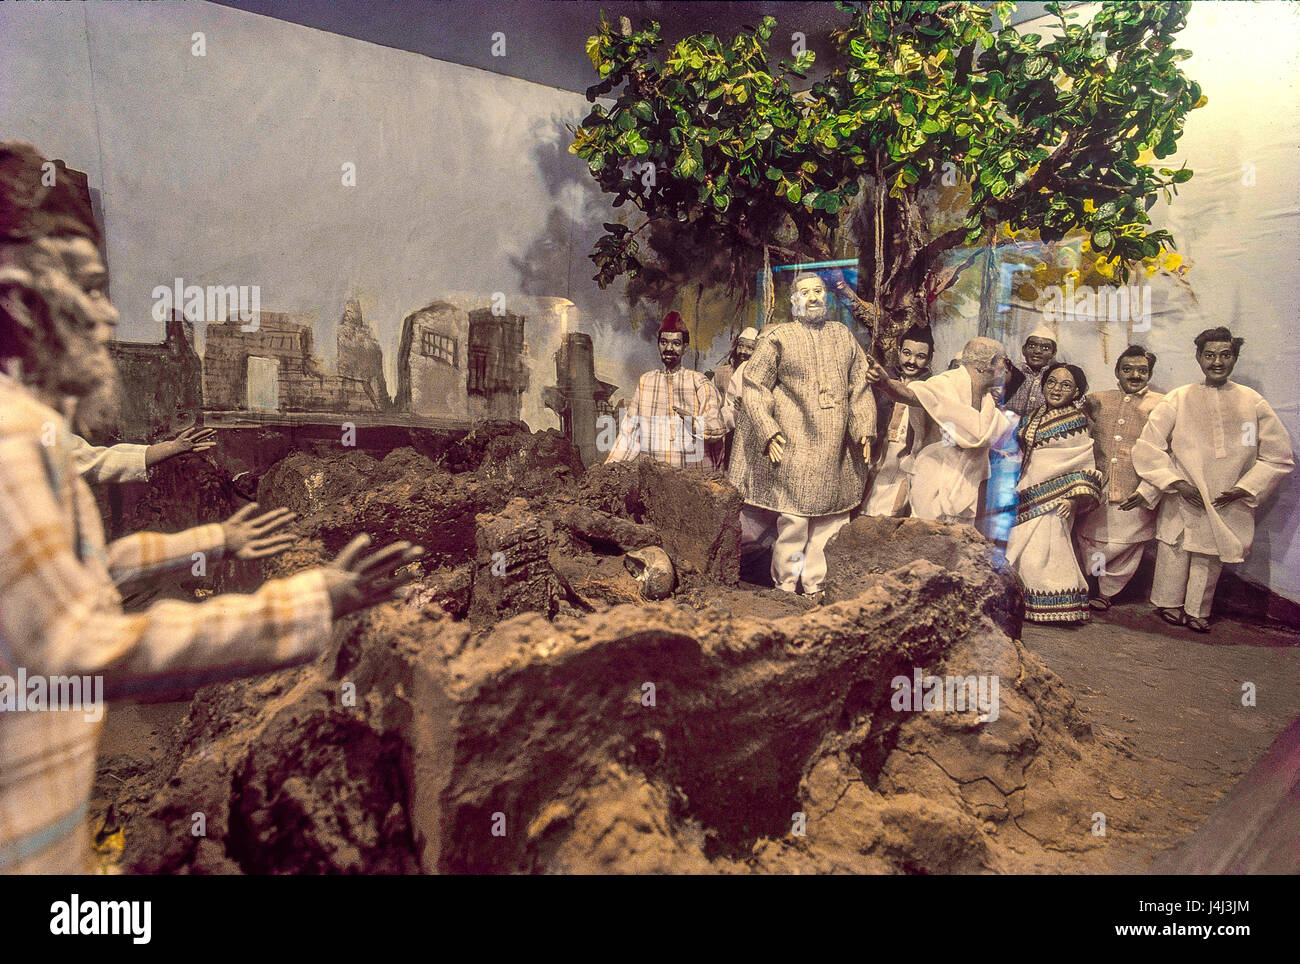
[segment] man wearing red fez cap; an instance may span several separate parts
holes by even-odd
[[[689,343],[689,335],[678,312],[669,311],[658,330],[658,344],[663,367],[643,374],[625,413],[619,434],[607,459],[607,463],[632,460],[640,455],[647,455],[660,462],[679,468],[697,468],[710,471],[719,468],[714,453],[717,447],[706,444],[724,439],[726,432],[716,391],[707,376],[681,365],[683,351]]]

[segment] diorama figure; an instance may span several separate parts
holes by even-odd
[[[1153,409],[1166,396],[1148,389],[1157,356],[1140,345],[1128,346],[1114,365],[1119,389],[1089,393],[1081,406],[1091,420],[1096,465],[1107,477],[1101,505],[1078,518],[1074,530],[1080,561],[1086,573],[1097,578],[1097,592],[1088,602],[1095,611],[1109,610],[1112,600],[1130,581],[1141,561],[1145,545],[1154,536],[1156,512],[1146,504],[1157,494],[1153,487],[1139,478],[1133,467],[1132,450]]]
[[[108,346],[119,316],[106,295],[108,277],[99,255],[100,232],[88,205],[61,181],[43,183],[45,160],[30,144],[11,142],[0,146],[0,387],[0,677],[99,677],[104,700],[150,691],[165,692],[297,664],[318,656],[329,644],[332,619],[377,604],[414,576],[394,573],[423,554],[421,548],[400,542],[362,559],[368,536],[356,537],[332,565],[269,581],[253,594],[227,594],[197,604],[162,600],[141,613],[124,614],[114,580],[155,571],[190,553],[189,534],[139,533],[106,546],[94,498],[78,470],[68,412],[78,399],[91,397],[115,376]],[[92,789],[101,719],[78,712],[0,712],[0,873],[80,873],[89,871],[92,855],[85,816]],[[262,539],[268,530],[247,524],[246,509],[236,538]]]
[[[704,374],[682,366],[682,356],[690,337],[677,311],[669,311],[663,320],[658,331],[658,344],[663,367],[643,374],[624,415],[618,436],[605,463],[628,461],[644,454],[673,467],[712,470],[722,467],[706,443],[722,441],[726,433],[717,392]]]
[[[977,514],[980,483],[989,475],[989,448],[1010,431],[1011,421],[997,406],[994,392],[1005,380],[1008,366],[1005,347],[995,340],[979,336],[965,344],[959,366],[909,385],[889,376],[879,364],[871,361],[871,379],[900,402],[921,408],[939,427],[939,438],[927,444],[914,456],[910,484],[910,501],[913,517],[956,524],[973,524]]]
[[[1103,476],[1097,471],[1087,416],[1075,404],[1087,389],[1086,375],[1078,367],[1059,362],[1048,365],[1042,375],[1045,403],[1023,420],[1017,433],[1022,455],[1017,515],[1009,535],[1006,555],[1025,591],[1025,618],[1039,622],[1080,622],[1089,619],[1087,584],[1078,563],[1070,533],[1075,515],[1099,503]]]
[[[1031,332],[1022,345],[1024,364],[1014,363],[1016,369],[1024,378],[1009,398],[1008,407],[1023,419],[1045,403],[1042,378],[1048,364],[1055,360],[1057,348],[1054,332],[1045,324],[1041,324]]]
[[[740,332],[732,358],[734,366],[727,373],[724,383],[720,385],[716,384],[720,379],[721,372],[715,374],[715,385],[721,399],[721,411],[725,427],[729,433],[734,431],[736,422],[736,410],[740,406],[743,392],[743,374],[748,361],[752,356],[758,337],[758,331],[752,327],[747,327]]]
[[[1244,341],[1224,326],[1203,331],[1194,339],[1197,360],[1205,376],[1204,381],[1175,388],[1154,408],[1132,452],[1134,469],[1158,493],[1147,500],[1148,507],[1159,505],[1156,523],[1157,557],[1151,600],[1164,621],[1205,633],[1222,564],[1243,562],[1253,542],[1255,511],[1295,465],[1291,441],[1285,426],[1265,399],[1253,389],[1229,380]]]
[[[923,408],[896,403],[885,389],[874,387],[877,416],[877,432],[871,477],[863,504],[863,515],[895,517],[907,515],[910,486],[911,452],[924,445],[929,422]],[[884,369],[889,376],[905,385],[930,376],[930,362],[933,355],[933,337],[928,327],[912,326],[901,336],[896,353],[896,363]]]
[[[175,438],[152,444],[119,443],[111,446],[95,446],[78,436],[72,435],[73,448],[72,457],[78,471],[89,484],[98,484],[148,481],[149,468],[187,452],[203,452],[215,446],[215,429],[192,427],[183,431]]]
[[[795,320],[763,331],[743,377],[743,403],[738,414],[739,453],[734,453],[729,475],[748,507],[777,513],[777,538],[773,548],[771,571],[774,584],[782,590],[819,596],[826,571],[824,546],[849,519],[849,511],[861,502],[871,441],[875,431],[875,407],[867,376],[868,360],[854,337],[844,325],[827,321],[826,289],[819,275],[801,271],[793,280],[791,303]]]

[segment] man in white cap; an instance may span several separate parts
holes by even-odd
[[[1023,344],[1022,349],[1025,364],[1012,363],[1024,375],[1024,380],[1006,406],[1023,419],[1046,403],[1040,377],[1046,368],[1056,357],[1057,348],[1056,335],[1046,324],[1041,324],[1032,331]]]
[[[735,367],[721,366],[714,376],[715,385],[722,399],[722,416],[728,433],[734,432],[736,411],[740,404],[743,391],[743,373],[747,362],[752,355],[758,338],[758,331],[751,326],[742,330],[738,337],[731,359]],[[724,370],[730,368],[729,372],[723,378]]]

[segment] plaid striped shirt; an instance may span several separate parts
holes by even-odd
[[[630,461],[641,454],[648,454],[657,461],[673,466],[712,470],[719,467],[716,448],[705,443],[723,440],[727,432],[716,391],[707,377],[693,369],[679,368],[672,374],[661,368],[642,374],[636,391],[625,412],[618,436],[606,462]],[[697,415],[692,425],[673,412],[677,406]]]
[[[16,680],[42,678],[52,690],[60,677],[101,677],[105,700],[143,692],[184,691],[201,684],[266,671],[313,658],[329,643],[332,607],[319,569],[268,582],[254,595],[222,595],[199,604],[162,600],[143,613],[124,615],[114,581],[188,563],[193,552],[219,551],[225,543],[220,524],[171,535],[141,533],[106,546],[94,499],[78,472],[74,454],[79,449],[64,419],[12,379],[0,375],[0,872],[85,872],[91,855],[85,824],[101,721],[82,711],[15,710]]]

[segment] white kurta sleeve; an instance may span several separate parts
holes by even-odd
[[[1177,417],[1177,407],[1174,396],[1169,396],[1153,409],[1143,430],[1132,450],[1132,461],[1134,469],[1147,486],[1139,485],[1138,494],[1142,494],[1149,508],[1154,508],[1159,499],[1152,496],[1153,492],[1171,491],[1175,482],[1186,480],[1176,466],[1169,451],[1169,442]]]
[[[1255,509],[1268,497],[1281,481],[1295,469],[1295,462],[1290,436],[1282,422],[1266,400],[1260,398],[1256,404],[1257,438],[1258,449],[1257,460],[1235,485],[1251,494],[1246,503]]]
[[[72,435],[73,445],[72,458],[75,469],[90,485],[110,483],[143,482],[148,480],[148,469],[146,463],[147,445],[123,443],[109,447],[93,446],[80,436]]]

